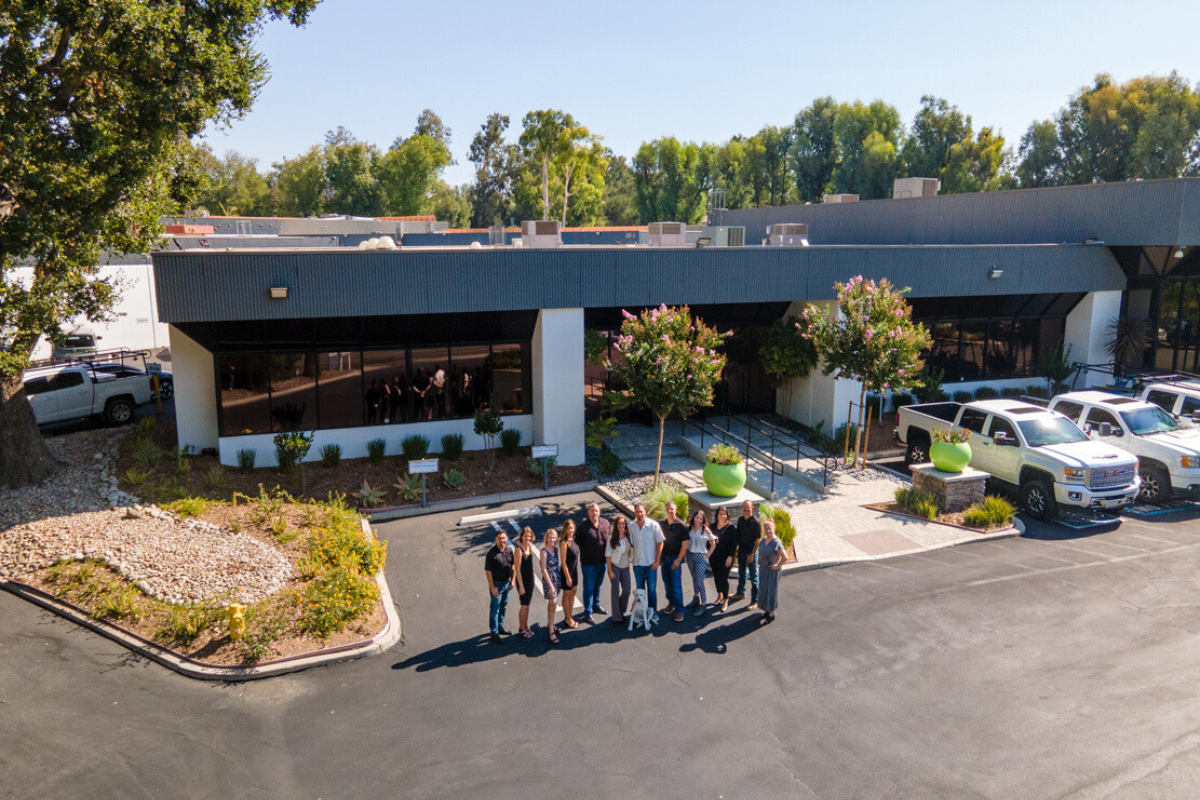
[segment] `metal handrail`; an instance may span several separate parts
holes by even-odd
[[[782,443],[785,448],[790,447],[795,454],[795,458],[798,462],[802,456],[799,437],[764,420],[747,415],[744,421],[747,426],[748,431],[756,430],[761,433],[771,435],[771,454],[775,457],[775,449],[777,444]],[[740,416],[730,416],[732,420],[743,421]],[[780,442],[780,435],[792,441]]]
[[[796,454],[796,461],[800,462],[801,458],[820,462],[822,466],[822,489],[827,488],[829,483],[830,461],[836,461],[836,455],[832,455],[825,452],[800,436],[790,430],[761,419],[754,418],[756,423],[770,427],[778,431],[784,436],[793,440],[793,449]],[[811,455],[801,450],[802,445],[814,451],[819,455]]]
[[[685,432],[689,424],[695,425],[700,434],[700,448],[704,450],[704,437],[706,428],[711,429],[709,435],[718,440],[723,444],[729,444],[728,440],[732,440],[738,444],[747,463],[754,462],[769,470],[771,475],[770,486],[770,492],[774,496],[775,488],[775,477],[777,473],[782,476],[784,472],[784,463],[779,459],[743,438],[731,432],[703,420],[690,418],[684,420],[684,428]]]

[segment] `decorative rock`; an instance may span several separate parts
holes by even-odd
[[[913,488],[929,492],[939,499],[944,510],[951,513],[959,512],[984,498],[986,481],[988,474],[967,466],[961,473],[948,473],[937,469],[930,464],[912,466]]]

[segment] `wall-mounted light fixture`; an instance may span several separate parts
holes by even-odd
[[[271,299],[286,299],[288,295],[288,287],[270,287],[269,292]]]
[[[999,268],[994,266],[989,270],[988,277],[991,279],[999,279],[1003,274],[1003,270]]]
[[[1185,253],[1184,248],[1180,247],[1175,251],[1174,256],[1177,259],[1181,259],[1185,257]]]

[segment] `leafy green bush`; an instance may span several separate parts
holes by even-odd
[[[897,504],[904,510],[914,515],[933,521],[941,512],[940,505],[936,497],[929,492],[907,487],[896,489],[895,497]]]
[[[937,442],[958,444],[970,442],[970,431],[958,427],[949,429],[935,429],[933,432],[933,439]]]
[[[647,516],[659,520],[665,519],[665,504],[670,501],[674,501],[676,505],[676,514],[682,519],[688,519],[688,506],[689,498],[685,490],[680,487],[660,482],[659,486],[643,495],[640,500],[646,507]]]
[[[707,462],[719,465],[736,465],[741,463],[743,459],[742,453],[735,447],[731,445],[720,443],[715,443],[709,449],[707,455]]]
[[[962,403],[966,403],[971,402],[974,398],[974,394],[969,391],[957,391],[953,393],[952,398],[955,402]]]
[[[163,508],[183,518],[193,518],[201,515],[214,504],[206,499],[198,497],[186,497],[174,501],[163,504]]]
[[[789,514],[784,508],[765,505],[760,506],[759,513],[761,519],[774,521],[776,534],[785,546],[790,546],[795,539],[796,531]]]
[[[379,464],[383,462],[385,456],[386,444],[384,439],[381,438],[370,440],[367,444],[368,457],[371,464]],[[428,445],[428,440],[425,440],[426,446]]]
[[[313,441],[313,434],[296,431],[286,431],[275,435],[273,441],[280,471],[286,474],[291,473],[297,464],[303,461],[307,454]]]
[[[452,433],[441,436],[442,456],[449,461],[456,461],[460,459],[462,455],[464,447],[464,438],[462,434]]]
[[[1011,399],[1019,398],[1026,393],[1025,389],[1018,387],[1006,387],[1000,391],[1001,397]]]
[[[368,613],[379,597],[379,588],[373,579],[359,572],[350,570],[332,570],[319,574],[308,582],[304,590],[302,611],[297,627],[303,633],[323,638],[343,629],[350,623]]]
[[[501,449],[504,455],[509,456],[516,455],[519,451],[521,440],[521,434],[520,430],[512,428],[507,428],[500,433],[500,437]]]
[[[833,438],[835,451],[840,451],[845,449],[848,443],[849,449],[854,450],[858,432],[858,424],[848,422],[838,427],[834,434]]]
[[[557,470],[557,459],[554,455],[544,458],[533,458],[531,457],[526,459],[526,469],[529,474],[538,477],[542,477],[544,468],[547,475],[553,476]],[[542,466],[545,461],[545,467]]]
[[[1051,396],[1051,390],[1042,385],[1029,385],[1024,392],[1025,395],[1042,399],[1049,399]]]
[[[332,526],[319,528],[310,538],[308,544],[309,555],[322,569],[349,570],[372,576],[383,568],[386,558],[387,543],[363,535],[356,513],[344,517],[332,519]]]
[[[156,426],[156,418],[152,416],[147,416],[137,421],[132,427],[131,436],[136,439],[150,439]]]
[[[1008,524],[1016,510],[1014,506],[1003,498],[995,496],[987,496],[981,501],[967,508],[963,514],[963,521],[965,525],[978,528],[989,528],[1002,526]]]
[[[335,443],[329,443],[322,447],[320,453],[320,460],[323,467],[331,469],[339,466],[342,455],[342,449],[340,445]]]
[[[1000,398],[1000,392],[993,387],[987,386],[983,386],[976,389],[974,396],[974,400],[988,400]]]
[[[914,396],[910,393],[904,392],[898,392],[893,395],[892,403],[894,408],[898,411],[900,408],[914,404],[915,400]]]
[[[293,628],[291,609],[295,604],[290,593],[280,598],[279,602],[272,605],[259,604],[250,607],[245,611],[246,633],[238,642],[238,647],[246,663],[256,663],[271,655],[278,654],[275,646],[276,642],[291,635]]]
[[[247,473],[251,471],[255,468],[256,456],[256,450],[250,449],[241,449],[236,453],[240,472]]]
[[[915,388],[913,393],[920,403],[940,402],[948,398],[943,390],[944,370],[933,368],[925,372],[921,377],[922,385]]]
[[[600,473],[605,476],[609,476],[619,473],[623,466],[623,461],[611,448],[603,447],[600,452],[599,458],[597,464]]]
[[[445,471],[442,475],[443,481],[447,487],[452,490],[456,490],[465,485],[466,479],[466,475],[460,470],[452,468]]]
[[[404,438],[401,443],[401,448],[404,458],[409,461],[424,459],[427,455],[430,443],[427,437],[418,434],[414,434]]]

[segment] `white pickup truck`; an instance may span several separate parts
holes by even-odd
[[[1144,400],[1097,391],[1079,391],[1056,396],[1049,407],[1070,418],[1094,438],[1111,444],[1138,457],[1141,480],[1140,499],[1150,502],[1166,501],[1177,495],[1192,497],[1200,496],[1200,429],[1183,426],[1159,406]]]
[[[1016,489],[1026,512],[1039,519],[1056,517],[1059,505],[1083,508],[1120,508],[1134,501],[1140,489],[1136,457],[1105,442],[1094,441],[1062,414],[1018,400],[1002,399],[967,403],[935,403],[901,407],[896,437],[908,447],[906,459],[909,464],[927,462],[933,430],[962,428],[970,432],[971,466]]]
[[[150,375],[145,373],[123,377],[85,363],[72,363],[31,368],[24,374],[24,388],[38,425],[101,416],[108,424],[119,425],[132,421],[136,407],[153,399]]]

